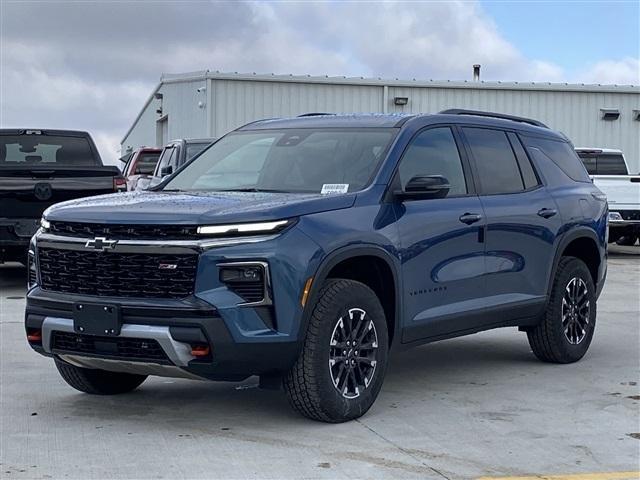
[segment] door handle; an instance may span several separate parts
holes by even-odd
[[[463,223],[470,225],[479,221],[482,219],[482,216],[478,214],[466,213],[459,217],[459,220]]]
[[[554,216],[559,212],[555,209],[543,208],[536,213],[541,217],[545,218],[549,218]]]

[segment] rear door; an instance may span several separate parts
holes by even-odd
[[[446,178],[451,187],[446,197],[396,201],[395,206],[401,247],[404,316],[403,343],[442,336],[474,328],[483,309],[484,285],[483,276],[485,269],[483,258],[484,248],[481,236],[485,218],[479,198],[475,193],[470,169],[453,129],[448,126],[437,126],[416,133],[400,161],[393,183],[395,189],[403,188],[412,177],[420,175],[440,175]]]
[[[503,323],[512,319],[530,316],[538,313],[545,303],[547,283],[555,250],[555,238],[562,224],[557,205],[542,183],[516,133],[494,129],[475,127],[462,127],[462,131],[473,160],[473,166],[486,219],[485,254],[486,275],[485,279],[487,316],[484,321],[487,325]]]

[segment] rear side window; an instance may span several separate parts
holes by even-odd
[[[619,154],[600,154],[597,158],[597,175],[627,175],[628,173],[623,156]]]
[[[141,153],[138,158],[136,163],[135,170],[134,174],[150,175],[153,174],[154,170],[159,158],[159,153]]]
[[[585,167],[573,148],[569,143],[562,141],[523,135],[523,141],[528,148],[533,148],[538,150],[553,161],[565,174],[575,181],[586,182],[592,182]]]
[[[443,175],[449,182],[450,188],[447,196],[465,195],[467,191],[463,169],[457,146],[451,129],[447,127],[440,127],[426,130],[416,136],[407,149],[400,163],[398,171],[403,190],[413,176],[423,175]]]
[[[522,177],[524,183],[525,189],[530,189],[539,185],[539,181],[532,164],[526,153],[526,152],[516,134],[510,132],[507,134],[516,156]]]
[[[91,148],[89,141],[86,137],[42,135],[1,135],[0,140],[0,166],[90,166],[101,164]]]
[[[491,194],[514,193],[523,191],[525,187],[518,163],[506,133],[502,131],[480,128],[464,127],[463,131],[474,157],[483,194]]]

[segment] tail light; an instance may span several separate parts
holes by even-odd
[[[127,191],[127,185],[126,180],[124,177],[120,176],[116,176],[113,180],[113,187],[115,192],[123,192]]]

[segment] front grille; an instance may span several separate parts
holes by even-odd
[[[181,298],[191,295],[194,291],[197,263],[197,254],[170,255],[166,254],[124,253],[89,251],[61,250],[50,248],[38,248],[41,287],[46,290],[66,293],[101,296],[156,298]]]
[[[37,276],[34,256],[30,251],[28,254],[28,287],[34,286],[37,282]]]
[[[627,211],[621,210],[623,211],[618,211],[624,220],[631,221],[639,221],[640,219],[640,211],[637,210],[633,211]]]
[[[49,231],[56,234],[75,237],[107,237],[111,239],[146,239],[150,240],[167,239],[185,239],[202,238],[202,235],[197,235],[197,226],[163,225],[164,226],[150,225],[103,224],[93,223],[86,223],[51,221]]]
[[[227,285],[231,290],[239,296],[243,298],[247,302],[261,302],[264,298],[264,285],[261,279],[255,282],[229,283]]]
[[[52,332],[51,349],[57,353],[70,353],[90,355],[140,361],[152,361],[165,364],[171,363],[165,352],[157,341],[153,339],[145,339],[118,337],[105,337],[85,335],[58,331]]]

